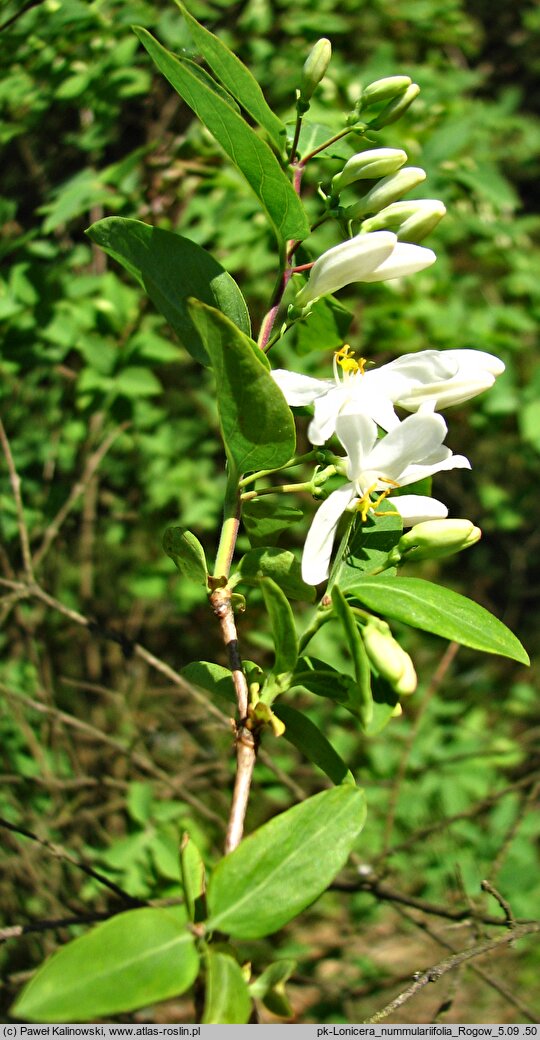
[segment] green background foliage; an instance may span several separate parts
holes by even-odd
[[[171,524],[194,530],[213,561],[225,481],[213,376],[192,358],[131,276],[83,233],[102,217],[137,219],[205,246],[239,285],[257,325],[267,308],[275,271],[275,243],[255,197],[212,139],[153,66],[129,26],[142,24],[170,50],[193,57],[195,48],[179,10],[170,0],[45,0],[16,19],[19,3],[2,4],[0,111],[1,170],[0,408],[18,470],[38,577],[51,596],[91,619],[86,627],[36,601],[2,599],[0,739],[6,751],[0,794],[0,816],[64,850],[59,859],[33,840],[7,831],[0,894],[8,925],[103,914],[126,907],[120,897],[72,864],[84,861],[137,900],[179,897],[178,837],[187,830],[210,865],[220,856],[232,771],[226,705],[199,690],[182,690],[133,651],[138,641],[178,671],[199,658],[224,662],[202,589],[178,576],[160,544]],[[423,90],[403,120],[378,134],[378,144],[401,148],[428,173],[426,194],[443,199],[449,214],[428,242],[439,254],[436,266],[399,286],[368,285],[341,293],[340,304],[315,308],[329,351],[311,353],[309,325],[298,327],[275,352],[274,362],[326,377],[331,351],[347,337],[359,354],[382,361],[424,347],[473,347],[501,355],[508,369],[489,394],[448,414],[451,446],[470,456],[474,472],[440,475],[437,486],[452,515],[468,517],[484,529],[483,540],[456,562],[426,563],[408,572],[472,597],[516,631],[534,660],[538,658],[537,576],[539,561],[537,491],[540,467],[540,381],[536,335],[540,313],[538,183],[540,156],[537,73],[540,20],[534,4],[380,0],[245,2],[192,2],[188,9],[244,59],[280,118],[290,124],[300,67],[310,46],[321,34],[333,39],[334,61],[311,109],[315,120],[339,129],[335,110],[350,111],[360,86],[380,76],[407,73]],[[539,722],[533,671],[462,648],[437,687],[437,672],[446,644],[403,627],[398,633],[417,664],[422,688],[382,734],[361,740],[352,714],[299,686],[291,701],[323,729],[338,757],[366,789],[369,813],[357,854],[365,872],[386,870],[395,889],[453,908],[468,899],[495,915],[497,907],[478,887],[488,876],[522,918],[540,916],[540,890],[532,805],[535,789],[534,735]],[[335,890],[271,941],[250,952],[257,972],[270,948],[301,964],[291,994],[305,1021],[356,1021],[385,1003],[391,981],[439,958],[438,947],[419,945],[411,923],[375,899],[367,884],[346,901]],[[302,745],[268,738],[247,823],[250,830],[319,786]],[[68,925],[12,939],[0,953],[7,1008],[29,969],[84,927]],[[519,1010],[469,976],[465,998],[455,998],[448,1021],[522,1021]],[[16,511],[5,464],[0,467],[0,574],[10,581],[21,571]],[[240,630],[246,655],[270,669],[273,660],[260,594]],[[337,148],[305,176],[307,209],[314,208],[318,179],[328,182],[342,164]],[[337,622],[323,627],[309,651],[349,673],[352,663],[335,655]],[[525,995],[537,976],[533,950],[511,955],[516,987]],[[287,498],[283,524],[293,549],[301,547],[307,523]],[[428,994],[411,1011],[411,1021],[431,1021],[439,999]],[[384,948],[397,934],[408,959],[396,963]],[[218,952],[210,973],[235,972],[234,961]],[[190,1005],[176,1003],[168,1019],[190,1021]],[[319,251],[335,242],[324,226],[314,244]],[[251,549],[244,533],[238,550]]]

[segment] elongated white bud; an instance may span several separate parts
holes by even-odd
[[[412,83],[411,78],[407,76],[391,76],[374,81],[362,90],[362,107],[366,107],[383,101],[392,100],[401,96]]]
[[[364,151],[356,154],[349,159],[341,172],[332,179],[331,195],[336,195],[348,185],[362,179],[376,179],[390,175],[398,171],[407,161],[407,154],[401,149],[380,148]]]
[[[417,678],[410,655],[405,652],[393,636],[388,625],[379,619],[371,619],[362,629],[362,636],[368,657],[380,675],[387,680],[394,690],[401,695],[408,695],[413,693],[417,685]]]
[[[303,67],[300,88],[300,96],[302,101],[306,102],[310,100],[316,87],[323,79],[330,63],[332,50],[330,40],[321,37],[313,47],[305,62]]]
[[[405,167],[392,175],[384,178],[356,203],[344,209],[342,215],[344,220],[351,220],[360,218],[369,213],[375,213],[394,202],[407,192],[411,190],[426,179],[426,172],[420,167]]]
[[[418,200],[394,202],[363,222],[362,227],[362,233],[368,233],[380,230],[391,230],[397,235],[399,240],[414,243],[420,242],[435,228],[446,213],[446,209],[441,200],[423,199]]]
[[[296,297],[295,306],[302,307],[324,295],[333,293],[351,282],[363,280],[390,256],[397,243],[397,237],[391,232],[382,231],[367,235],[357,236],[330,249],[321,255],[315,262],[311,270],[308,282]]]
[[[406,532],[400,539],[396,547],[397,552],[401,558],[428,559],[440,558],[457,553],[475,544],[481,538],[481,530],[468,519],[442,519],[427,521],[416,525]]]
[[[420,87],[416,83],[411,83],[403,93],[392,101],[369,124],[371,128],[380,129],[398,120],[411,105],[420,92]]]

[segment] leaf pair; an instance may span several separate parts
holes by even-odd
[[[239,939],[259,939],[278,930],[320,896],[343,866],[364,824],[366,810],[363,792],[348,783],[314,796],[271,820],[243,841],[237,849],[219,862],[209,882],[207,893],[208,917],[205,923],[206,936],[218,931]],[[45,1022],[82,1021],[131,1010],[183,993],[197,978],[200,962],[194,935],[188,928],[184,910],[146,908],[122,913],[65,946],[43,964],[17,1000],[11,1012],[22,1020]],[[207,995],[204,1022],[246,1022],[252,1005],[240,968],[234,958],[211,943],[206,949]]]
[[[189,59],[176,57],[162,46],[146,29],[137,26],[134,30],[156,65],[177,92],[192,109],[218,142],[257,196],[280,242],[284,243],[289,239],[305,239],[309,233],[309,225],[301,202],[275,154],[237,110],[233,97],[264,127],[276,147],[281,148],[286,130],[267,105],[257,84],[251,74],[223,43],[197,23],[182,6],[182,10],[197,44],[208,63],[229,93],[229,97],[214,81]]]

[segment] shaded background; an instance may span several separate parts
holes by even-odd
[[[140,900],[178,896],[177,841],[181,829],[194,834],[210,863],[218,856],[229,802],[232,751],[227,719],[133,650],[135,641],[177,670],[199,657],[222,659],[204,600],[176,577],[159,544],[168,523],[193,528],[212,559],[224,485],[212,379],[189,358],[134,283],[84,237],[84,228],[104,215],[121,214],[180,231],[211,250],[237,279],[257,320],[263,316],[275,275],[274,246],[254,197],[139,47],[129,26],[143,23],[173,50],[191,46],[180,13],[169,0],[44,0],[38,4],[0,3],[0,129],[4,158],[1,171],[0,408],[18,473],[40,586],[63,606],[21,598],[6,585],[1,602],[0,740],[4,748],[0,814],[10,826],[32,832],[33,838],[3,828],[0,894],[6,926],[32,926],[0,950],[5,1008],[34,965],[83,926],[37,929],[35,922],[108,913],[123,902],[79,867],[82,861]],[[249,65],[279,114],[292,119],[295,86],[309,46],[322,35],[332,38],[334,57],[311,114],[339,129],[362,84],[384,75],[407,73],[423,91],[402,121],[379,134],[379,144],[406,148],[410,163],[426,168],[428,181],[416,194],[443,199],[449,214],[428,242],[440,257],[435,267],[397,287],[368,285],[340,297],[354,314],[349,340],[362,355],[383,360],[427,347],[475,347],[501,355],[508,369],[490,394],[448,414],[450,446],[470,456],[474,472],[438,476],[436,488],[453,513],[479,523],[485,536],[469,554],[413,572],[445,583],[481,602],[517,632],[534,660],[538,650],[540,391],[536,331],[540,309],[538,183],[540,160],[538,85],[540,10],[536,5],[431,0],[282,2],[190,3],[190,11],[225,40]],[[472,900],[479,913],[501,915],[495,900],[478,888],[486,876],[521,918],[540,917],[537,827],[539,717],[534,671],[465,650],[449,657],[441,640],[403,630],[422,682],[403,719],[366,744],[348,717],[306,699],[298,702],[322,725],[369,793],[370,814],[358,853],[393,894],[459,912]],[[475,929],[378,893],[373,887],[350,897],[332,891],[271,945],[300,961],[292,986],[293,1007],[303,1021],[357,1021],[379,1009],[417,971],[468,944]],[[392,1020],[431,1022],[443,1002],[446,1022],[534,1021],[538,964],[532,938],[486,965],[498,989],[470,971],[423,993]],[[249,827],[322,784],[289,747],[269,738],[258,770]],[[15,503],[4,460],[0,469],[0,577],[17,582],[22,565]],[[264,664],[269,645],[255,605],[240,630],[246,655]],[[326,376],[331,353],[312,354],[299,341],[284,348],[275,359]],[[188,1001],[118,1018],[127,1021],[191,1021]],[[310,193],[339,167],[326,159],[306,181]],[[264,942],[249,951],[256,969],[266,963]],[[290,531],[299,549],[306,528]],[[325,230],[320,248],[336,240]]]

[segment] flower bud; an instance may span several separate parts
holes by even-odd
[[[420,92],[420,87],[416,83],[411,83],[403,93],[392,101],[369,123],[371,129],[380,129],[398,120],[410,106]]]
[[[358,281],[367,282],[383,281],[415,273],[435,263],[436,255],[432,250],[412,244],[399,242],[393,232],[381,231],[369,234],[356,236],[327,251],[312,265],[308,282],[297,295],[289,313],[299,312],[321,296],[332,294],[350,283]]]
[[[407,154],[401,149],[380,148],[364,151],[352,156],[345,165],[342,171],[333,178],[331,192],[334,197],[348,185],[356,181],[364,179],[376,179],[387,176],[396,172],[407,162]]]
[[[396,693],[403,695],[409,695],[415,691],[417,684],[417,678],[410,655],[405,652],[393,636],[387,623],[379,619],[372,618],[362,629],[362,636],[368,657],[380,675],[387,680]]]
[[[343,220],[351,220],[360,218],[369,213],[376,213],[398,199],[426,179],[426,173],[422,168],[414,167],[404,167],[392,175],[384,178],[357,202],[343,210],[342,214]]]
[[[481,530],[470,521],[465,519],[438,519],[423,522],[414,526],[401,537],[397,545],[397,549],[401,557],[406,556],[415,560],[440,558],[454,554],[475,544],[481,538]]]
[[[393,100],[400,97],[412,83],[411,78],[407,76],[393,76],[380,79],[373,82],[363,89],[362,94],[362,107],[366,107],[387,100]]]
[[[295,301],[295,306],[302,307],[324,295],[333,293],[351,282],[363,280],[390,256],[397,242],[396,236],[390,232],[381,231],[370,235],[356,236],[326,251],[315,262],[311,270],[308,282],[298,294]]]
[[[312,96],[315,89],[325,76],[331,57],[331,44],[329,40],[321,37],[313,47],[303,67],[300,88],[300,96],[303,101],[309,101]]]
[[[378,230],[389,230],[394,232],[400,241],[415,243],[422,241],[438,224],[447,212],[444,204],[438,200],[423,199],[419,200],[394,202],[372,217],[364,221],[362,225],[362,233],[369,233]]]

